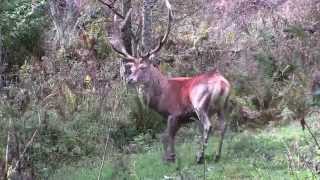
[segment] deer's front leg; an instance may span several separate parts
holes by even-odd
[[[175,160],[175,153],[174,144],[176,132],[178,131],[179,127],[178,121],[176,117],[171,115],[171,116],[168,117],[167,122],[167,127],[163,135],[162,136],[162,141],[164,148],[165,153],[164,156],[164,160],[170,162],[174,162]]]

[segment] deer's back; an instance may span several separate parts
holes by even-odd
[[[223,104],[229,94],[230,88],[230,84],[221,74],[216,71],[209,72],[192,77],[178,77],[169,79],[169,83],[171,86],[170,90],[174,98],[172,97],[169,99],[174,99],[175,102],[178,102],[179,106],[185,109],[193,110],[194,106],[195,106],[194,102],[191,98],[200,98],[204,96],[208,96],[208,99],[214,104]]]

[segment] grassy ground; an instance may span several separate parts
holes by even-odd
[[[309,134],[303,132],[297,123],[281,127],[266,128],[255,132],[246,131],[241,133],[229,133],[225,140],[224,149],[221,160],[216,164],[213,160],[213,155],[217,140],[216,138],[211,138],[206,153],[206,161],[205,166],[195,164],[195,156],[198,145],[193,142],[177,144],[177,162],[174,164],[167,164],[161,161],[162,151],[160,144],[153,146],[151,150],[146,153],[142,154],[123,155],[121,159],[117,161],[107,162],[103,170],[102,179],[205,179],[243,179],[317,179],[319,178],[308,169],[298,168],[291,170],[287,156],[289,146],[293,143],[308,143],[307,139],[310,139]],[[91,169],[86,167],[80,168],[69,168],[58,171],[51,179],[81,180],[82,179],[97,179],[98,168]]]

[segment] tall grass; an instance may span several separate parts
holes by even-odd
[[[242,133],[229,133],[226,139],[221,160],[217,164],[213,160],[214,151],[218,142],[216,137],[211,137],[208,146],[206,153],[206,179],[280,179],[315,179],[319,178],[314,170],[301,166],[294,169],[290,168],[290,161],[287,156],[289,151],[288,146],[298,143],[301,145],[301,149],[308,147],[311,139],[309,135],[304,133],[297,122],[283,127],[268,127],[254,132],[250,131],[246,131]],[[114,161],[116,159],[105,162],[109,164],[103,171],[104,173],[103,178],[108,179],[113,172],[112,179],[204,179],[203,169],[203,165],[196,164],[195,157],[198,147],[193,139],[188,138],[187,142],[180,143],[177,147],[177,162],[173,164],[166,163],[161,160],[163,151],[161,145],[157,143],[153,145],[151,149],[145,153],[141,153],[126,155],[120,160]],[[95,179],[88,176],[95,174],[98,168],[80,167],[82,168],[61,171],[52,177],[53,180],[58,175],[64,179],[75,179],[85,177],[89,179]],[[123,167],[110,167],[110,163],[119,165]],[[87,172],[87,175],[77,175],[82,172]],[[125,163],[118,163],[123,160]],[[116,174],[121,170],[121,174]]]

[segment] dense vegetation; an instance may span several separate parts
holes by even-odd
[[[320,3],[315,0],[225,0],[209,1],[177,0],[171,2],[174,9],[174,19],[171,33],[165,46],[159,54],[159,68],[169,76],[188,76],[207,71],[217,67],[232,83],[231,108],[229,114],[229,127],[221,161],[216,164],[213,160],[213,154],[217,141],[215,137],[210,140],[204,165],[197,165],[194,160],[199,133],[195,124],[188,124],[179,131],[177,143],[177,161],[173,164],[166,164],[161,159],[163,149],[159,142],[159,137],[166,124],[163,119],[144,104],[134,88],[125,85],[120,74],[120,59],[111,49],[108,37],[113,29],[113,12],[99,1],[91,0],[1,0],[0,8],[0,128],[0,179],[13,178],[16,167],[23,179],[95,179],[99,176],[104,179],[317,179],[320,167],[318,137],[319,139],[319,108],[320,76],[315,75],[319,69],[320,49]],[[163,31],[166,19],[162,1],[153,1],[152,14],[153,43]],[[143,2],[132,0],[132,29],[137,32]],[[121,2],[114,1],[115,10],[121,9]]]

